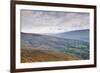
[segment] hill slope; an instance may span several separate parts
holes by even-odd
[[[30,49],[30,50],[33,49],[34,51],[38,50],[38,52],[41,52],[37,54],[43,54],[41,57],[47,54],[49,54],[49,57],[51,54],[52,56],[53,57],[54,54],[52,55],[53,52],[54,53],[58,53],[63,55],[63,56],[67,55],[65,56],[68,57],[68,55],[71,56],[73,56],[73,59],[72,58],[68,60],[70,60],[83,59],[89,59],[89,43],[87,42],[76,40],[67,39],[63,38],[56,37],[45,35],[36,34],[26,33],[21,33],[21,48]],[[64,57],[61,58],[57,60],[65,60],[65,59]],[[56,57],[54,60],[54,57],[52,60],[52,61],[56,60]],[[21,53],[23,56],[23,54],[26,55],[26,53]],[[30,53],[31,52],[27,52],[29,55]],[[33,55],[36,53],[31,53]],[[66,60],[67,60],[69,59],[67,58]],[[45,58],[44,61],[46,61]],[[61,55],[59,56],[61,57]],[[40,61],[42,61],[41,59]]]
[[[78,30],[66,32],[58,34],[52,34],[52,36],[64,38],[71,39],[80,40],[84,41],[89,42],[89,29],[84,29],[86,30]]]

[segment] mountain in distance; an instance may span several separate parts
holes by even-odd
[[[86,29],[82,30],[78,30],[66,32],[55,34],[47,34],[49,35],[57,37],[70,39],[79,40],[87,42],[89,42],[89,29]]]

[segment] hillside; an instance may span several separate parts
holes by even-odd
[[[21,53],[22,51],[21,55],[22,57],[20,58],[23,58],[23,55],[26,55],[26,53],[29,54],[27,55],[33,58],[34,59],[33,55],[35,55],[35,58],[37,55],[37,58],[43,57],[42,58],[46,55],[48,55],[48,58],[47,59],[39,60],[40,61],[47,61],[47,60],[51,61],[55,61],[56,59],[59,60],[74,60],[81,59],[79,60],[83,59],[86,60],[84,59],[89,59],[89,43],[87,42],[77,40],[69,39],[68,39],[57,37],[46,35],[35,34],[27,33],[21,33]],[[36,53],[32,53],[35,51],[36,52],[37,50],[38,56]],[[26,52],[25,51],[25,49],[30,49]],[[61,58],[54,58],[58,56]],[[57,53],[57,55],[53,55],[55,54]],[[28,52],[29,51],[31,50],[31,52]],[[37,59],[34,60],[38,61]],[[67,57],[71,56],[70,57],[70,58]],[[50,60],[48,59],[51,58]],[[24,61],[27,62],[29,61]],[[22,52],[24,51],[24,53]],[[24,50],[23,49],[24,47]],[[39,56],[41,57],[38,57]]]
[[[61,61],[68,60],[66,61],[71,60],[80,60],[80,57],[76,55],[70,54],[65,54],[60,52],[56,52],[47,50],[41,50],[37,48],[33,49],[34,48],[30,49],[32,48],[22,48],[21,53],[21,62],[23,63],[30,62],[28,63],[33,62],[41,62],[54,61]]]
[[[87,42],[89,42],[89,29],[85,29],[83,30],[78,30],[66,32],[57,34],[53,34],[50,36],[54,36],[57,37],[70,39],[79,40]]]

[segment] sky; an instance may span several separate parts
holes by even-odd
[[[69,12],[53,11],[49,11],[33,10],[21,10],[21,15],[20,13],[21,19],[20,18],[21,22],[21,32],[32,33],[44,34],[51,33],[59,33],[71,31],[78,30],[89,29],[89,22],[90,18],[89,17],[89,13],[84,13],[80,12],[82,13],[76,12]]]

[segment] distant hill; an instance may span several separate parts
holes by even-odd
[[[69,39],[68,39],[57,37],[46,35],[35,34],[29,33],[21,33],[21,48],[32,48],[30,49],[34,48],[40,50],[45,50],[46,52],[49,51],[47,52],[51,51],[60,52],[66,54],[71,54],[76,55],[80,57],[82,58],[80,59],[89,59],[89,43],[87,42],[77,40]]]
[[[89,29],[84,29],[86,30],[78,30],[66,32],[57,34],[52,34],[52,36],[63,38],[72,39],[76,40],[80,40],[84,41],[89,42]]]

